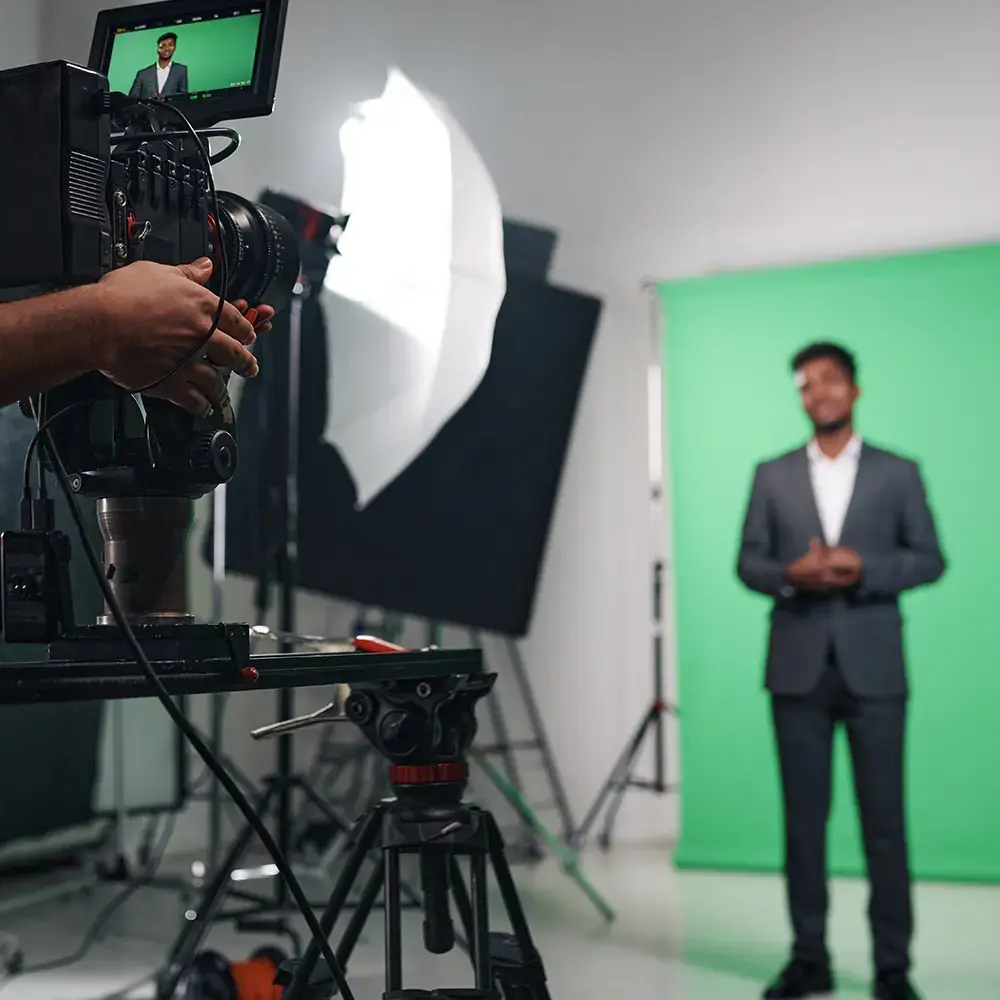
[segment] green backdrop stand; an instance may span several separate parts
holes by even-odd
[[[775,872],[781,867],[783,839],[778,779],[763,672],[769,602],[746,591],[734,576],[738,542],[754,464],[804,443],[809,433],[788,366],[794,351],[813,340],[837,340],[857,352],[862,393],[857,420],[863,438],[920,461],[949,566],[941,584],[905,596],[903,607],[912,692],[908,738],[909,827],[914,875],[925,880],[1000,882],[1000,293],[1000,246],[988,246],[696,279],[662,284],[668,454],[672,492],[675,582],[683,774],[682,835],[675,861],[681,867]],[[864,864],[846,746],[841,733],[835,759],[834,804],[829,843],[832,873],[862,875]]]

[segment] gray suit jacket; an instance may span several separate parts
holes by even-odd
[[[786,567],[807,551],[811,539],[824,537],[812,489],[805,447],[757,466],[746,516],[738,561],[738,577],[747,587],[774,599],[765,685],[773,693],[785,695],[805,694],[813,689],[823,671],[831,646],[850,691],[860,697],[897,697],[908,693],[898,598],[903,591],[934,582],[943,575],[945,563],[917,464],[863,443],[853,494],[839,543],[858,551],[863,563],[861,582],[853,589],[831,593],[797,592],[786,583]]]
[[[158,90],[157,67],[155,63],[137,72],[128,96],[132,98],[144,99],[158,97]],[[188,74],[186,65],[173,61],[161,96],[174,96],[188,93]]]

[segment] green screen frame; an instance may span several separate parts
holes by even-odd
[[[950,568],[941,584],[903,597],[911,689],[907,782],[911,861],[917,879],[1000,883],[1000,589],[992,571],[1000,550],[1000,449],[995,442],[1000,409],[1000,245],[988,245],[667,282],[661,285],[666,436],[671,481],[683,793],[681,838],[675,860],[679,867],[774,872],[782,865],[783,839],[778,778],[763,676],[769,602],[746,591],[734,576],[737,546],[754,464],[805,442],[809,434],[788,367],[791,354],[810,341],[835,340],[856,351],[859,362],[859,431],[865,439],[920,461]],[[836,754],[829,857],[832,874],[861,875],[864,869],[849,761],[841,733]]]

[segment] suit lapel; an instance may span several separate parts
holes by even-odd
[[[854,487],[841,533],[840,544],[849,547],[853,546],[860,518],[877,502],[880,484],[878,454],[874,449],[862,443]]]
[[[803,447],[792,454],[792,477],[791,488],[788,495],[796,511],[808,527],[809,536],[823,540],[824,535],[812,485],[807,448]]]

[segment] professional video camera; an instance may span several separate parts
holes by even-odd
[[[496,823],[487,811],[463,803],[477,702],[493,687],[478,651],[376,649],[342,653],[287,653],[250,656],[247,624],[197,624],[185,613],[183,556],[194,500],[233,478],[237,465],[236,424],[231,404],[200,420],[157,398],[123,391],[95,373],[21,404],[39,426],[26,457],[21,529],[0,534],[3,633],[6,641],[48,644],[48,661],[0,668],[0,703],[156,696],[247,819],[177,940],[157,985],[158,1000],[231,996],[212,979],[198,987],[198,948],[229,884],[231,873],[255,834],[267,849],[311,933],[307,954],[276,973],[287,1000],[333,996],[354,999],[342,970],[378,893],[378,879],[367,881],[363,901],[336,954],[328,936],[366,857],[383,856],[387,920],[387,997],[450,996],[495,1000],[549,1000],[544,972],[515,892]],[[219,296],[282,308],[290,302],[300,273],[295,231],[277,212],[235,194],[215,191],[211,165],[236,150],[238,133],[213,127],[227,119],[269,114],[272,108],[287,0],[213,6],[212,0],[174,0],[101,12],[88,68],[57,61],[0,73],[0,133],[18,140],[0,160],[0,205],[6,238],[0,248],[0,288],[46,290],[91,282],[138,259],[177,265],[206,255],[215,261],[212,288]],[[358,824],[349,862],[320,922],[259,811],[288,788],[276,782],[255,809],[170,696],[249,688],[283,689],[318,684],[353,685],[344,714],[389,761],[397,798],[373,808]],[[420,856],[427,949],[442,954],[455,944],[447,897],[454,897],[475,972],[475,990],[427,993],[402,989],[399,856],[404,852]],[[85,553],[104,594],[108,614],[96,624],[76,625],[68,580],[69,542],[55,527],[51,500],[33,494],[30,472],[35,447],[68,501]],[[514,934],[489,933],[486,888],[487,865],[495,870]],[[88,540],[77,496],[95,497],[105,546],[104,565]],[[230,147],[210,158],[209,139],[229,137]],[[256,963],[271,976],[279,962],[270,951]],[[471,896],[457,862],[469,857]]]
[[[54,289],[97,281],[103,274],[142,259],[173,265],[208,256],[216,263],[209,287],[223,298],[287,307],[300,272],[295,231],[277,211],[231,192],[216,192],[210,167],[236,150],[240,136],[230,129],[211,128],[221,121],[271,113],[288,0],[214,6],[201,0],[176,0],[104,11],[99,15],[88,68],[59,60],[0,72],[0,132],[17,140],[0,161],[0,198],[5,238],[0,249],[0,288]],[[95,372],[21,404],[24,411],[45,426],[76,493],[99,499],[99,519],[106,543],[106,571],[128,616],[137,624],[184,624],[182,551],[192,516],[192,501],[233,478],[238,462],[236,423],[231,403],[200,419],[159,398],[126,393]],[[64,590],[55,584],[67,557],[39,505],[25,504],[21,535],[8,532],[3,544],[6,578],[4,620],[8,641],[52,641],[73,631]],[[207,144],[216,136],[230,139],[229,147],[210,158]]]

